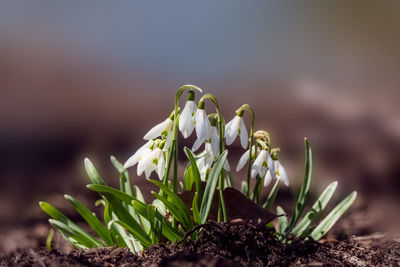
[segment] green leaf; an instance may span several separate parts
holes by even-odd
[[[46,202],[39,202],[41,209],[56,221],[61,223],[67,227],[70,232],[77,233],[74,235],[79,235],[80,239],[86,240],[85,243],[91,247],[99,246],[103,245],[101,242],[83,230],[63,214],[50,204]],[[57,224],[59,227],[63,227],[61,225]],[[55,227],[58,229],[60,228]]]
[[[241,191],[243,194],[247,194],[246,193],[248,189],[246,188],[248,188],[247,183],[246,181],[242,181],[241,184]]]
[[[205,223],[208,217],[211,207],[216,187],[221,171],[226,160],[226,159],[228,152],[226,149],[217,159],[213,167],[209,176],[207,184],[205,189],[203,198],[201,202],[200,211],[200,220],[202,224]]]
[[[54,230],[52,227],[49,232],[48,236],[46,240],[46,246],[49,251],[52,251],[52,242],[54,235]]]
[[[187,156],[190,161],[192,167],[192,171],[193,177],[195,183],[196,189],[197,194],[198,192],[198,204],[201,203],[203,196],[203,191],[201,179],[199,170],[195,159],[193,153],[189,148],[185,147],[184,150]],[[192,188],[188,189],[191,190],[191,189]]]
[[[310,228],[311,225],[314,220],[319,217],[322,212],[328,203],[335,191],[337,186],[337,182],[336,181],[332,183],[327,187],[316,201],[309,212],[305,215],[303,219],[299,222],[293,230],[292,233],[297,237],[301,235],[305,236]]]
[[[315,240],[318,240],[324,236],[345,212],[354,202],[356,198],[358,192],[354,191],[349,195],[332,210],[320,223],[312,232],[310,236]]]
[[[119,247],[125,247],[129,245],[129,242],[128,244],[126,243],[127,239],[127,234],[124,229],[124,228],[119,225],[114,224],[110,229],[109,227],[111,235],[114,241],[118,246]],[[113,213],[108,200],[104,197],[104,200],[100,203],[103,203],[105,208],[104,209],[104,220],[107,225],[108,225],[108,223],[114,219],[117,219],[116,215],[114,214]]]
[[[108,223],[108,225],[109,229],[113,224],[118,224],[124,228],[130,233],[137,239],[138,239],[145,248],[150,246],[152,244],[151,241],[148,236],[142,234],[143,229],[139,226],[137,225],[133,225],[121,220],[113,220]]]
[[[108,193],[112,195],[118,199],[123,201],[126,203],[130,204],[133,200],[137,200],[137,198],[127,194],[121,191],[105,185],[94,184],[90,184],[86,186],[91,190],[96,191],[102,193]]]
[[[72,227],[60,221],[52,219],[49,219],[49,223],[66,236],[71,238],[76,241],[76,243],[80,244],[80,245],[88,248],[97,247],[103,245],[99,242],[94,242],[94,241]],[[74,244],[74,242],[71,243]]]
[[[172,208],[177,213],[172,215],[178,215],[180,219],[180,221],[186,229],[187,230],[188,230],[192,229],[193,225],[192,221],[190,217],[189,212],[186,207],[182,200],[181,200],[177,194],[172,191],[165,185],[162,182],[154,180],[148,180],[159,187],[171,200],[172,201],[169,201],[165,198],[159,195],[160,194],[153,193],[154,196],[161,200],[168,209],[172,206],[171,205],[176,207],[176,209]],[[167,204],[163,199],[167,200]],[[172,203],[169,206],[168,203]],[[170,210],[171,212],[172,214],[172,210]],[[160,196],[161,198],[157,197]]]
[[[197,203],[198,203],[197,196],[198,196],[197,192],[195,192],[194,197],[192,203],[192,212],[194,221],[196,224],[200,224],[200,218],[199,209]]]
[[[169,241],[173,242],[177,240],[180,240],[183,236],[173,228],[170,222],[168,221],[163,217],[162,218],[162,233]],[[143,202],[137,201],[133,201],[131,205],[135,208],[136,212],[145,218],[149,219],[148,216],[147,209],[147,205],[143,204]]]
[[[226,171],[226,179],[227,187],[234,187],[234,184],[232,176],[231,171]]]
[[[193,172],[192,165],[188,164],[189,165],[185,168],[184,175],[184,190],[190,191],[194,182],[194,176]]]
[[[268,210],[270,209],[275,201],[277,194],[279,190],[280,181],[281,180],[277,179],[268,196],[266,199],[264,205],[263,203],[263,208],[267,209]]]
[[[87,174],[89,178],[93,184],[98,184],[105,185],[105,183],[101,177],[91,161],[87,158],[85,158],[84,163]]]
[[[82,217],[91,227],[99,236],[101,238],[105,241],[107,245],[113,245],[113,241],[111,237],[110,233],[107,229],[93,213],[81,203],[76,199],[68,195],[64,195],[65,199],[69,201],[70,203],[75,209]]]
[[[140,200],[144,205],[142,206],[146,207],[145,203],[146,203],[143,195],[140,189],[136,184],[134,187],[134,194],[137,198],[139,202]],[[144,230],[147,232],[150,230],[150,223],[146,218],[141,215],[140,214],[140,219]]]
[[[285,237],[290,233],[295,225],[302,215],[309,192],[311,183],[312,167],[312,155],[311,148],[310,148],[308,140],[305,138],[306,157],[304,178],[300,193],[298,199],[294,213],[290,221],[285,233]]]
[[[282,235],[284,232],[288,225],[288,221],[287,216],[285,212],[281,206],[277,206],[276,211],[277,211],[278,221],[278,227],[277,232]]]

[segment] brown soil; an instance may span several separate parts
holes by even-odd
[[[208,223],[202,228],[198,240],[194,241],[188,238],[179,243],[154,245],[138,256],[131,254],[128,249],[108,247],[85,250],[72,250],[68,252],[61,252],[57,250],[49,251],[43,248],[21,250],[2,256],[0,266],[267,266],[288,266],[292,265],[335,266],[343,265],[354,266],[400,266],[400,242],[390,241],[375,236],[360,238],[346,237],[318,242],[307,240],[293,240],[288,244],[283,244],[276,239],[266,227],[258,228],[250,225],[238,224],[226,224]]]

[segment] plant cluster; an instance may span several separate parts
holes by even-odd
[[[94,205],[104,205],[104,223],[99,220],[97,216],[76,199],[68,195],[64,196],[98,236],[98,238],[84,230],[47,202],[40,202],[40,207],[52,218],[48,220],[75,248],[88,248],[102,246],[129,247],[132,252],[136,253],[154,244],[167,241],[172,242],[181,240],[187,232],[198,226],[207,222],[215,195],[218,200],[218,210],[217,221],[228,222],[224,192],[227,187],[234,187],[230,165],[227,159],[228,151],[224,145],[230,146],[239,136],[241,146],[246,150],[238,162],[236,171],[240,171],[247,163],[247,176],[241,185],[241,192],[248,198],[269,211],[274,203],[281,183],[289,186],[288,174],[278,159],[279,148],[273,146],[269,133],[262,130],[254,131],[255,112],[247,104],[240,107],[232,120],[227,123],[221,114],[219,104],[215,96],[205,93],[195,105],[195,91],[202,93],[201,89],[193,85],[185,85],[178,90],[175,97],[173,112],[162,122],[153,127],[143,138],[147,142],[129,158],[123,166],[113,155],[110,160],[120,175],[120,189],[108,187],[89,159],[85,159],[85,168],[91,182],[87,187],[99,193],[100,198]],[[305,139],[306,158],[304,179],[293,215],[289,218],[279,205],[276,210],[278,221],[275,231],[277,238],[285,243],[290,236],[309,238],[317,240],[323,237],[341,216],[352,204],[356,197],[356,192],[352,193],[340,203],[324,218],[320,220],[323,211],[337,187],[337,182],[331,183],[323,192],[308,212],[302,216],[309,193],[311,181],[312,159],[311,150],[307,139]],[[142,193],[138,186],[132,187],[127,169],[137,164],[137,176],[145,175],[146,179],[158,187],[159,192],[152,192],[155,199],[150,203],[146,203]],[[191,149],[184,147],[188,161],[183,174],[183,180],[178,182],[178,134],[179,130],[186,139],[195,131],[197,138]],[[181,198],[178,191],[189,191],[194,189],[194,196],[189,209]],[[267,187],[273,180],[275,181],[267,197],[261,202],[261,191],[263,186]],[[210,101],[215,108],[215,113],[209,114],[205,112],[206,99]],[[247,111],[251,119],[250,134],[248,133],[243,117]],[[187,91],[187,100],[183,109],[179,109],[179,98]],[[191,232],[191,237],[196,238],[199,230]],[[204,145],[203,152],[195,153]],[[272,227],[271,221],[264,227]]]

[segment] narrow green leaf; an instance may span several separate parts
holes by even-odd
[[[68,195],[64,195],[65,199],[69,201],[70,203],[75,209],[82,217],[91,227],[99,236],[101,238],[105,241],[107,245],[113,245],[113,241],[111,237],[110,233],[107,229],[93,213],[81,203],[76,199]]]
[[[189,163],[187,167],[185,168],[184,175],[184,190],[190,191],[194,182],[194,176],[193,172],[192,165]]]
[[[172,202],[174,206],[176,206],[180,213],[182,217],[181,220],[183,220],[186,230],[190,230],[193,226],[193,224],[189,214],[189,212],[186,207],[182,200],[179,197],[179,196],[172,191],[165,185],[162,182],[154,180],[148,180],[151,182],[156,185],[170,198],[171,198],[171,204]],[[157,197],[159,199],[168,207],[167,205],[162,199]],[[155,195],[154,192],[153,195]]]
[[[270,209],[275,201],[278,191],[279,191],[280,181],[281,180],[277,179],[268,196],[266,199],[266,200],[263,205],[264,208],[268,210]]]
[[[114,223],[110,229],[109,227],[111,235],[114,241],[117,245],[119,247],[127,247],[129,244],[126,243],[127,239],[127,234],[124,229],[124,228],[119,225],[115,224]],[[104,220],[107,225],[108,225],[108,223],[114,219],[117,219],[116,215],[114,214],[113,213],[108,200],[104,197],[103,203],[105,208],[104,211]]]
[[[226,179],[227,187],[234,187],[234,184],[231,171],[226,171]]]
[[[94,241],[72,227],[60,221],[52,219],[49,219],[49,223],[65,235],[72,238],[78,243],[83,246],[90,248],[99,246],[103,245],[99,242],[94,242]]]
[[[49,232],[48,236],[46,240],[46,246],[49,251],[52,251],[52,242],[54,235],[54,230],[52,227]]]
[[[196,189],[197,194],[198,192],[198,204],[201,203],[203,196],[203,191],[201,179],[199,170],[195,159],[193,153],[189,148],[185,147],[184,150],[187,156],[190,161],[192,167],[192,171],[193,177],[195,183]]]
[[[162,233],[169,241],[173,242],[177,240],[180,240],[183,236],[173,228],[170,222],[165,219],[167,218],[162,217]],[[138,201],[134,201],[133,200],[132,205],[135,209],[137,213],[141,215],[144,219],[148,217],[147,210],[147,206],[142,202]]]
[[[198,202],[197,197],[198,196],[197,192],[195,192],[194,197],[192,203],[192,209],[193,219],[195,223],[196,224],[200,224],[200,218],[199,209],[197,203]]]
[[[295,225],[302,215],[309,192],[311,183],[312,167],[312,153],[307,138],[305,138],[306,159],[305,166],[305,171],[303,183],[301,189],[296,206],[294,213],[290,221],[285,233],[285,237],[290,233]]]
[[[246,181],[242,181],[241,184],[241,191],[243,194],[247,194],[246,193],[248,189],[246,188],[248,188],[247,183]]]
[[[354,202],[356,198],[358,192],[354,191],[349,195],[332,210],[320,223],[313,231],[310,236],[315,240],[318,240],[324,236],[345,212]]]
[[[142,206],[146,207],[146,203],[143,194],[140,189],[136,184],[134,187],[134,195],[136,196],[137,200],[142,202],[144,205]],[[147,232],[149,231],[150,227],[150,222],[142,215],[140,215],[140,219],[144,230]]]
[[[98,184],[105,185],[105,183],[103,179],[101,177],[91,161],[87,158],[85,158],[84,163],[87,174],[90,180],[93,184]]]
[[[120,200],[124,201],[126,203],[130,204],[133,200],[137,200],[136,198],[121,191],[105,185],[91,184],[87,185],[87,187],[91,190],[96,191],[102,193],[109,193]]]
[[[108,226],[111,227],[112,224],[118,224],[124,228],[129,232],[137,239],[138,239],[145,248],[151,245],[151,241],[148,237],[148,236],[142,234],[143,229],[137,226],[139,225],[133,225],[125,222],[121,220],[113,220],[109,222]]]
[[[101,246],[102,244],[101,242],[86,232],[74,223],[68,218],[58,210],[50,204],[46,202],[39,202],[41,209],[56,221],[58,221],[64,225],[65,225],[73,230],[74,232],[79,233],[79,235],[84,237],[85,240],[89,240],[90,244],[94,244],[94,246]]]
[[[282,235],[287,227],[288,223],[288,221],[287,216],[285,212],[281,206],[277,206],[276,211],[277,211],[278,221],[278,227],[277,232]]]
[[[228,152],[226,149],[217,159],[213,167],[209,176],[208,180],[204,193],[200,208],[200,220],[202,224],[205,223],[208,217],[211,207],[217,183],[219,179],[220,174],[224,164],[225,163]]]
[[[309,212],[305,215],[303,219],[299,222],[293,230],[292,233],[297,237],[301,235],[306,235],[308,230],[315,219],[318,218],[328,203],[335,191],[337,186],[337,182],[336,181],[332,183],[327,187],[316,201]]]
[[[181,209],[176,205],[175,205],[173,201],[170,201],[166,198],[157,193],[153,192],[154,197],[158,199],[163,202],[163,203],[174,217],[175,219],[181,223],[186,230],[190,230],[193,226],[189,215],[186,216],[185,211]]]

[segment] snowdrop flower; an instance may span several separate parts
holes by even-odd
[[[150,153],[147,154],[139,161],[137,169],[137,176],[141,176],[144,171],[146,179],[148,179],[153,171],[156,171],[160,180],[162,180],[164,176],[166,164],[163,151],[163,146],[165,145],[165,141],[164,141]]]
[[[247,162],[248,164],[249,156],[250,153],[248,149],[241,157],[239,160],[236,170],[238,172],[244,167]],[[252,159],[255,155],[255,150],[256,148],[253,144],[252,149]],[[259,148],[257,151],[259,152]]]
[[[208,138],[211,130],[211,127],[210,122],[206,113],[204,110],[204,101],[200,101],[198,105],[198,108],[195,114],[195,127],[197,138],[197,139],[202,140],[202,142]]]
[[[172,117],[171,119],[172,114],[171,116],[162,122],[158,124],[151,129],[149,131],[143,138],[145,140],[149,140],[154,139],[160,136],[162,136],[168,139],[169,135],[171,135],[172,131],[172,128],[174,123]]]
[[[195,127],[195,121],[194,116],[197,110],[196,103],[195,105],[194,98],[194,92],[189,90],[188,94],[188,98],[184,108],[180,116],[179,121],[179,129],[182,133],[182,134],[185,139],[189,137],[192,133]]]
[[[207,174],[207,171],[211,168],[214,158],[215,158],[213,154],[211,145],[210,143],[206,143],[205,147],[204,156],[200,157],[196,162],[197,163],[200,174],[201,180],[204,182]]]
[[[262,177],[264,177],[267,173],[267,172],[269,168],[273,174],[275,171],[275,167],[272,158],[267,150],[262,150],[258,155],[252,166],[251,171],[251,177],[253,178],[258,174]]]
[[[231,121],[226,124],[225,129],[226,145],[231,145],[234,141],[235,140],[237,135],[241,136],[240,137],[241,146],[245,149],[247,148],[248,144],[248,134],[247,129],[244,123],[243,116],[243,111],[241,111],[237,113],[237,114]]]
[[[274,160],[274,170],[269,170],[266,175],[265,178],[264,182],[264,186],[267,186],[272,180],[272,178],[275,178],[280,180],[287,186],[289,186],[289,181],[288,176],[285,169],[282,165],[278,160]],[[272,176],[271,174],[272,172]]]
[[[148,154],[151,153],[152,149],[151,148],[154,142],[153,140],[149,140],[148,142],[141,147],[128,159],[124,165],[124,168],[128,168],[133,166],[137,164],[140,160]]]
[[[203,142],[210,143],[211,143],[212,152],[215,158],[216,156],[217,158],[219,151],[219,138],[217,126],[217,121],[214,117],[211,121],[211,125],[210,130],[208,136],[206,140],[200,139],[196,139],[196,140],[193,145],[192,150],[193,151],[197,151],[203,143]]]

